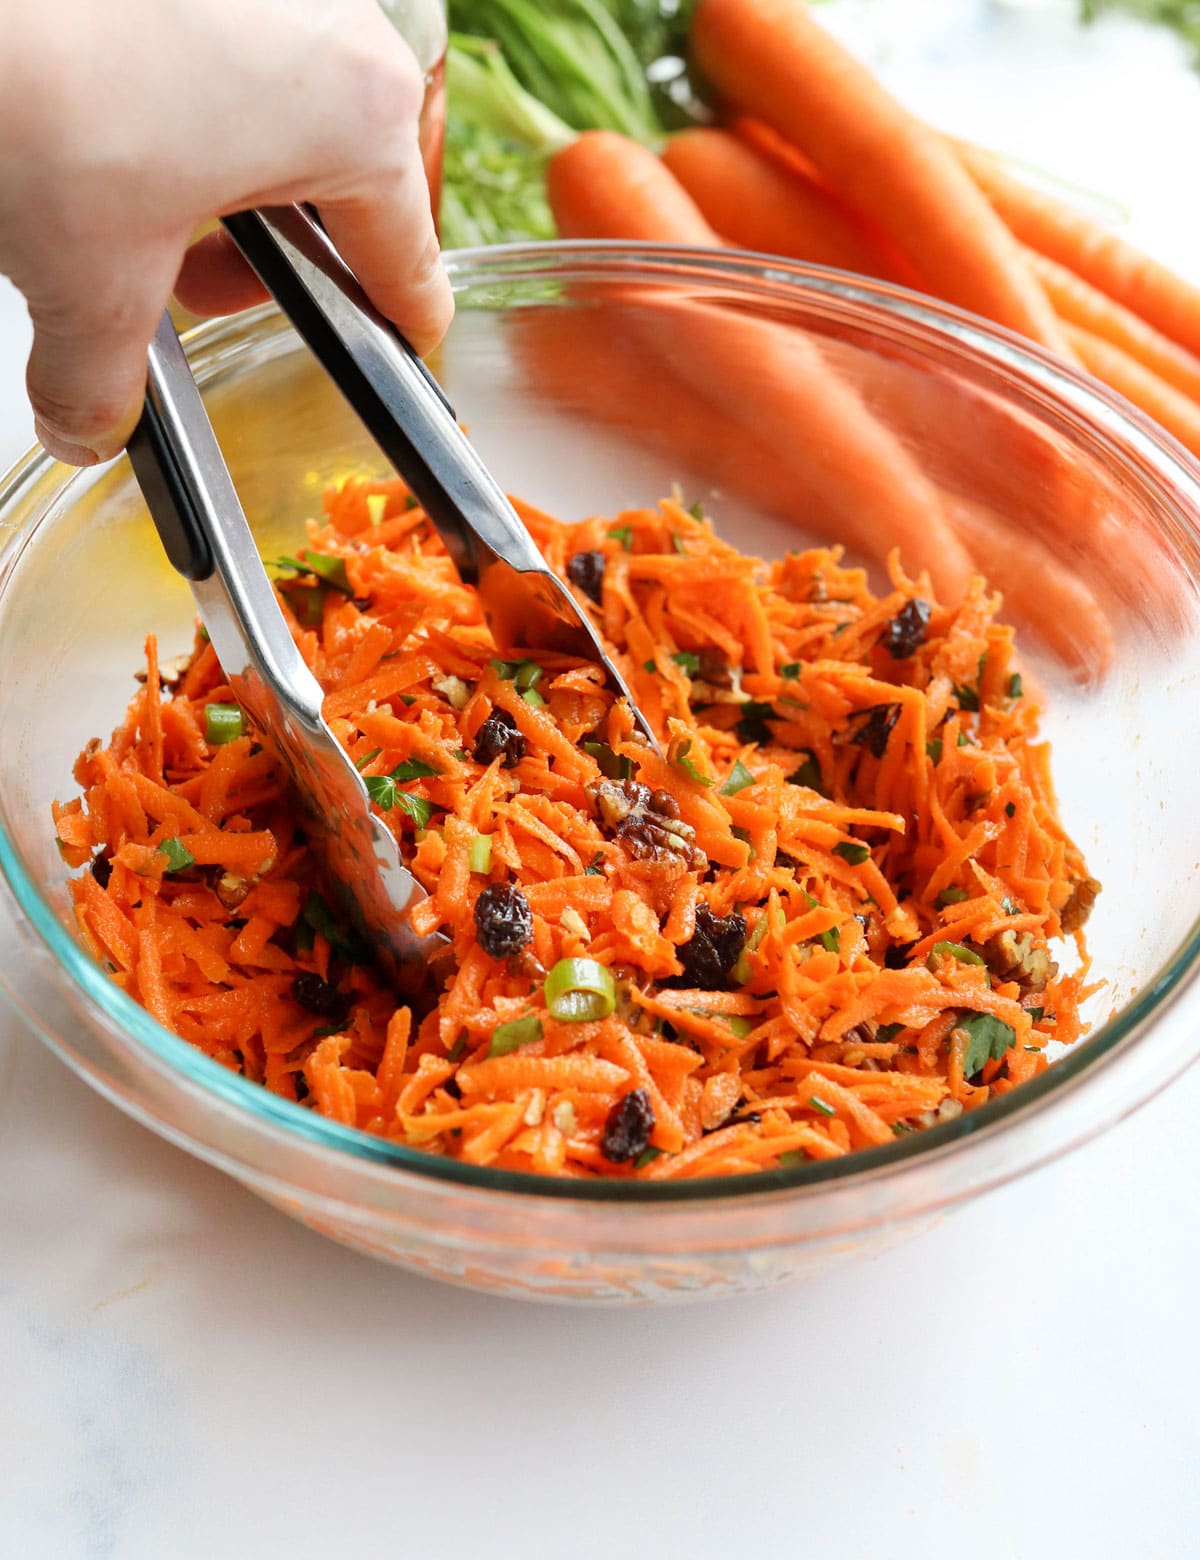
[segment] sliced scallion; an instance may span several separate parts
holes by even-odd
[[[544,991],[548,1009],[555,1018],[568,1022],[592,1022],[608,1017],[616,1008],[616,987],[610,969],[593,959],[576,957],[559,960],[548,973],[544,983]]]
[[[207,743],[211,746],[223,745],[240,738],[245,732],[245,719],[241,709],[237,704],[207,703],[205,707],[205,734]]]
[[[492,1035],[488,1052],[489,1057],[503,1056],[542,1038],[543,1030],[541,1020],[535,1016],[531,1015],[498,1025]]]
[[[948,957],[965,964],[980,966],[985,966],[985,961],[981,955],[962,944],[952,941],[939,941],[934,943],[933,948],[927,959],[927,965],[931,971],[935,971],[941,959]]]
[[[476,834],[471,839],[468,849],[468,857],[469,869],[472,873],[486,874],[490,871],[492,859],[492,840],[490,835]]]

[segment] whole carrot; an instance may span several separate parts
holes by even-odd
[[[685,189],[652,152],[616,132],[596,130],[585,132],[552,159],[547,170],[548,195],[560,237],[568,238],[610,236],[650,242],[661,241],[704,247],[719,247],[722,241]]]
[[[1176,389],[1196,400],[1200,400],[1200,360],[1133,312],[1061,264],[1032,250],[1028,250],[1030,261],[1062,321],[1082,328],[1118,347]]]
[[[997,212],[1019,240],[1071,270],[1194,354],[1200,355],[1200,290],[1105,229],[1101,228],[1050,195],[1030,188],[1008,173],[997,158],[965,143],[955,143],[964,165]]]
[[[835,197],[813,179],[787,169],[730,132],[713,128],[696,128],[673,136],[663,154],[663,161],[695,201],[706,220],[731,243],[743,248],[783,255],[852,272],[898,280],[903,262],[895,263],[871,239],[855,216]]]
[[[904,250],[933,293],[1021,333],[1069,357],[1070,348],[1045,295],[1009,233],[947,145],[903,109],[876,80],[814,21],[802,0],[700,0],[691,35],[699,64],[719,90],[743,111],[759,116],[807,154],[836,191],[856,210],[871,218]]]
[[[1200,458],[1200,407],[1120,348],[1092,333],[1076,326],[1068,326],[1067,330],[1077,355],[1090,372],[1144,411],[1196,455]]]
[[[630,309],[625,324],[640,347],[651,381],[665,363],[694,386],[718,413],[716,436],[750,437],[803,466],[802,489],[814,505],[813,527],[835,537],[844,531],[871,544],[884,537],[918,567],[928,567],[939,592],[947,600],[959,600],[973,572],[970,559],[941,516],[938,492],[897,437],[868,409],[851,380],[830,366],[817,343],[802,331],[722,310],[714,301],[646,297],[644,307]],[[608,132],[592,132],[554,157],[547,173],[551,207],[561,233],[605,239],[637,237],[652,242],[693,242],[702,218],[669,170],[644,146]],[[664,194],[653,206],[647,201],[649,191]],[[685,218],[679,230],[673,224],[681,209]]]
[[[1080,682],[1098,682],[1110,664],[1115,644],[1110,617],[1077,569],[1060,558],[1033,528],[1022,525],[1016,514],[1003,515],[984,504],[950,492],[942,496],[954,530],[967,547],[992,586],[1004,593],[1006,617],[1012,616],[1020,629],[1027,623],[1052,653],[1069,668]]]

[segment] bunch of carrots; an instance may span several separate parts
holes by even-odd
[[[478,607],[423,513],[399,482],[348,479],[331,491],[300,555],[277,561],[277,593],[299,648],[326,691],[325,712],[429,896],[413,914],[418,931],[446,935],[454,958],[426,1005],[398,1005],[324,895],[285,782],[239,711],[203,629],[180,664],[161,665],[151,638],[144,681],[110,743],[90,742],[75,767],[81,795],[54,810],[82,939],[119,985],[170,1029],[244,1077],[346,1126],[470,1163],[562,1176],[664,1179],[748,1173],[847,1154],[972,1110],[1044,1069],[1047,1045],[1078,1037],[1087,961],[1082,929],[1098,887],[1058,819],[1044,742],[995,598],[977,578],[946,604],[926,572],[910,579],[894,553],[882,595],[833,548],[794,553],[769,566],[739,553],[680,501],[571,526],[524,508],[534,538],[611,646],[663,745],[650,749],[596,667],[556,654],[497,650]],[[1075,939],[1070,968],[1060,967],[1062,937]]]
[[[1005,326],[1083,366],[1141,408],[1196,455],[1200,455],[1200,291],[1062,203],[1017,181],[994,156],[936,133],[901,107],[862,66],[819,26],[802,0],[699,0],[690,33],[694,55],[725,110],[723,127],[686,130],[671,139],[661,159],[634,141],[608,131],[587,132],[556,155],[548,169],[549,199],[561,236],[740,246],[824,264],[917,287]]]

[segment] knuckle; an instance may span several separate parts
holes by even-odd
[[[372,156],[393,164],[400,155],[407,158],[416,146],[417,124],[424,96],[424,83],[412,52],[397,39],[398,46],[373,53],[367,66],[358,74],[353,99],[359,134],[369,137],[366,144],[372,148]],[[359,141],[358,150],[361,156],[363,143]]]

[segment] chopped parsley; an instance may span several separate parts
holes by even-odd
[[[990,1013],[970,1012],[961,1014],[958,1025],[969,1037],[963,1057],[963,1075],[969,1079],[980,1072],[988,1060],[1001,1060],[1007,1051],[1015,1045],[1015,1030]]]
[[[721,786],[719,795],[731,796],[756,783],[756,778],[739,759],[734,765],[725,783]]]

